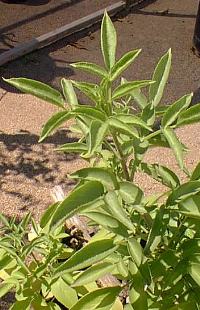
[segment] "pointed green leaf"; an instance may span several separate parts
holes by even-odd
[[[183,171],[185,167],[184,164],[183,160],[184,150],[185,150],[183,146],[179,140],[178,139],[174,131],[170,128],[164,128],[162,131],[170,146],[173,151],[174,154],[178,163],[180,168],[181,168]]]
[[[112,271],[115,267],[116,266],[108,262],[102,262],[104,263],[99,263],[95,265],[92,266],[81,273],[72,285],[73,287],[80,286],[87,284],[91,282],[96,281],[101,277],[102,277],[108,273],[112,272]]]
[[[148,103],[146,96],[143,94],[140,88],[137,88],[133,90],[130,93],[131,96],[136,102],[141,109],[144,109],[145,107]]]
[[[184,96],[168,107],[168,108],[164,114],[162,120],[161,125],[162,123],[162,127],[166,127],[172,125],[178,117],[180,114],[180,112],[185,110],[189,105],[191,101],[193,94],[189,94]]]
[[[76,291],[67,284],[61,276],[58,280],[51,285],[51,291],[55,298],[63,305],[68,308],[72,307],[78,300],[78,297]]]
[[[33,298],[31,297],[33,296],[29,297],[23,300],[17,301],[11,306],[10,310],[28,310],[32,309],[30,308],[32,300]]]
[[[127,228],[126,226],[111,215],[104,213],[96,211],[87,211],[87,209],[84,213],[85,217],[86,216],[98,224],[104,227],[109,231],[113,232],[116,235],[123,236],[121,237],[128,238],[129,234],[128,236]]]
[[[133,238],[129,238],[128,241],[128,250],[133,260],[137,267],[138,267],[142,264],[143,258],[143,253],[141,245],[139,244],[137,240]]]
[[[171,64],[171,57],[172,59],[171,53],[171,49],[169,49],[169,50],[160,60],[157,65],[153,75],[152,80],[156,82],[150,86],[149,91],[149,100],[152,101],[153,105],[156,106],[158,105],[162,97],[164,90],[165,86],[167,82],[170,70]]]
[[[65,262],[60,265],[55,271],[55,276],[62,275],[62,274],[74,271],[83,269],[103,260],[105,258],[115,251],[115,250],[119,247],[115,245],[111,239],[103,239],[105,240],[100,240],[89,243],[82,248],[78,251],[77,251]]]
[[[195,218],[200,219],[200,194],[197,194],[193,196],[185,199],[180,203],[178,211],[186,216],[191,218]]]
[[[63,108],[64,106],[64,101],[62,96],[59,91],[58,91],[47,85],[43,83],[38,81],[25,78],[12,78],[10,79],[4,79],[4,81],[15,87],[21,91],[35,96],[43,100],[51,103],[59,107]]]
[[[56,210],[59,204],[59,202],[57,202],[53,204],[48,207],[42,215],[41,219],[40,220],[40,227],[43,228],[48,224]]]
[[[102,20],[101,29],[101,47],[102,53],[106,67],[109,71],[112,68],[115,63],[115,57],[117,42],[117,38],[115,29],[113,24],[109,16],[108,15],[106,11]]]
[[[104,68],[100,67],[100,66],[93,63],[85,62],[78,62],[76,63],[72,63],[71,66],[77,69],[79,69],[96,75],[102,78],[107,77],[108,75],[108,74]]]
[[[110,310],[118,295],[122,289],[123,288],[117,287],[104,287],[106,288],[101,288],[91,292],[83,296],[70,310]]]
[[[188,271],[191,276],[193,279],[198,285],[199,287],[200,285],[200,264],[198,263],[190,263],[189,268],[188,266]]]
[[[104,191],[104,189],[101,183],[96,181],[90,181],[77,188],[68,195],[60,204],[57,208],[56,211],[53,216],[51,223],[51,227],[56,225],[56,226],[63,222],[68,218],[74,215],[79,210],[84,206],[85,208],[85,206],[103,195]]]
[[[75,172],[70,175],[71,178],[76,179],[89,180],[93,180],[101,182],[106,188],[112,190],[112,189],[116,189],[118,188],[118,184],[117,180],[115,176],[111,171],[106,168],[94,167],[90,168],[84,168]]]
[[[192,174],[191,179],[191,180],[195,181],[193,180],[199,180],[200,178],[200,161],[195,168]]]
[[[117,119],[127,124],[133,125],[137,125],[150,131],[152,131],[151,127],[150,127],[140,118],[136,116],[129,114],[117,114]]]
[[[52,133],[53,130],[57,128],[62,124],[73,117],[73,116],[74,115],[67,111],[62,111],[53,115],[46,123],[43,127],[42,132],[40,136],[39,142],[41,142],[48,136]]]
[[[61,84],[64,96],[67,102],[67,104],[69,104],[72,110],[73,109],[77,106],[78,106],[78,100],[76,95],[71,81],[70,80],[66,80],[64,77],[62,80],[61,78]]]
[[[117,132],[128,135],[129,136],[136,138],[140,138],[139,137],[136,130],[132,128],[128,125],[119,120],[117,116],[113,117],[109,117],[108,122],[109,123],[109,127],[114,128]]]
[[[143,193],[141,189],[137,186],[132,183],[133,182],[124,181],[119,183],[119,193],[123,200],[128,204],[140,204],[141,201],[143,197]]]
[[[108,209],[114,216],[117,219],[122,223],[130,230],[132,231],[133,229],[133,224],[129,218],[128,215],[121,204],[120,204],[117,196],[115,192],[108,192],[105,196],[105,201],[107,205]]]
[[[62,145],[58,148],[55,150],[64,152],[69,153],[83,153],[87,151],[88,149],[86,144],[78,142],[75,142],[71,143],[67,143]]]
[[[196,123],[200,121],[200,104],[197,104],[184,111],[179,115],[177,123],[177,126],[189,125],[190,124]]]
[[[98,101],[98,97],[99,87],[97,84],[83,82],[79,82],[71,80],[72,85],[73,85],[82,92],[88,97],[96,103]]]
[[[94,107],[80,106],[82,107],[79,107],[74,110],[73,111],[74,114],[76,114],[76,116],[86,116],[93,119],[99,120],[104,122],[104,120],[105,122],[107,117],[106,117],[105,113],[104,113],[96,108]]]
[[[187,198],[192,196],[195,195],[200,192],[200,181],[190,181],[183,184],[181,184],[178,188],[174,189],[172,193],[169,196],[167,202],[168,205],[173,205],[182,201]]]
[[[164,166],[157,164],[153,164],[141,163],[140,167],[143,172],[144,172],[159,182],[171,188],[174,188],[180,185],[180,183],[179,179],[175,173],[168,168]]]
[[[150,84],[155,83],[149,80],[144,80],[142,81],[133,81],[127,82],[117,87],[114,91],[112,97],[113,100],[115,100],[124,96],[130,93],[131,93],[132,90],[139,88],[145,87]]]
[[[130,51],[125,54],[116,62],[111,71],[111,79],[112,81],[116,79],[122,72],[126,70],[129,66],[135,59],[139,54],[141,52],[140,48],[139,50],[134,50]]]
[[[91,122],[90,131],[89,129],[88,146],[88,154],[85,154],[84,157],[90,157],[94,154],[97,149],[102,143],[107,133],[108,125],[107,121],[103,123],[97,120],[95,120]]]

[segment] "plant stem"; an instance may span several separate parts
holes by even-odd
[[[126,163],[125,159],[124,158],[123,152],[121,148],[120,144],[115,133],[113,132],[112,131],[113,140],[115,144],[115,146],[118,152],[120,159],[122,167],[124,178],[128,181],[130,181],[130,178]]]
[[[156,136],[161,133],[161,130],[158,130],[150,134],[143,138],[144,140],[148,140]]]

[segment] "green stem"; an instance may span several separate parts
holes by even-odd
[[[113,132],[112,131],[113,140],[115,144],[115,146],[118,152],[120,159],[120,160],[122,167],[124,178],[128,181],[130,181],[130,178],[127,167],[126,162],[124,158],[123,152],[121,148],[120,144],[115,133]]]
[[[104,144],[106,145],[107,149],[109,149],[118,159],[122,159],[119,157],[119,155],[116,151],[111,145],[108,141],[104,140]]]
[[[150,134],[143,138],[144,140],[148,140],[156,136],[161,133],[161,130],[158,130]]]

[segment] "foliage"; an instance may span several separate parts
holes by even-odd
[[[26,232],[30,218],[28,214],[18,226],[2,217],[4,225],[4,237],[0,240],[1,256],[0,262],[2,283],[0,289],[0,297],[13,288],[16,292],[16,301],[12,309],[53,309],[64,309],[78,310],[89,309],[93,310],[172,309],[200,309],[200,163],[191,174],[184,163],[184,154],[186,148],[176,135],[175,129],[183,125],[194,123],[200,121],[200,104],[190,108],[192,94],[185,95],[169,106],[164,106],[160,104],[171,66],[171,49],[164,55],[157,65],[151,80],[129,81],[119,77],[139,55],[140,50],[134,50],[127,53],[118,60],[115,59],[117,41],[115,29],[106,12],[103,18],[101,30],[101,46],[105,68],[92,63],[82,62],[72,64],[73,67],[96,75],[101,79],[99,84],[61,79],[63,95],[39,82],[20,78],[7,80],[7,82],[23,91],[30,93],[57,105],[61,110],[52,116],[43,127],[40,141],[42,141],[57,128],[70,119],[75,120],[71,130],[79,134],[78,142],[63,144],[58,151],[79,153],[82,158],[88,161],[89,167],[77,171],[71,174],[71,178],[77,180],[77,186],[63,201],[50,206],[41,218],[40,225],[36,225],[32,219],[34,234],[31,241],[27,239]],[[79,250],[73,249],[70,244],[60,242],[67,239],[64,221],[75,214],[84,215],[91,225],[97,225],[98,231],[88,243],[84,242]],[[183,185],[177,175],[167,167],[153,163],[149,164],[144,161],[144,156],[148,149],[163,146],[171,149],[181,170],[186,174],[187,180]],[[166,186],[167,190],[159,196],[144,197],[143,190],[134,183],[135,175],[137,171],[142,171]],[[99,287],[99,279],[107,273],[114,275],[119,284],[112,287]],[[86,95],[90,104],[82,105],[77,98],[74,89],[75,87]],[[153,129],[161,118],[159,130]],[[142,88],[147,89],[145,97]]]

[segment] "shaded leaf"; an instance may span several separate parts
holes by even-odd
[[[139,244],[137,240],[133,238],[129,238],[128,241],[128,250],[131,256],[131,257],[138,268],[140,266],[143,260],[143,253],[141,245]]]
[[[98,147],[102,144],[103,140],[106,135],[108,127],[108,123],[106,122],[103,123],[97,120],[95,120],[91,122],[89,133],[88,142],[88,153],[83,156],[86,157],[90,157],[94,154]]]
[[[71,143],[67,143],[62,145],[58,148],[55,150],[64,152],[69,153],[82,153],[87,151],[88,149],[87,145],[83,143],[77,142],[73,142]]]
[[[140,204],[141,201],[143,197],[143,193],[141,189],[137,186],[132,183],[133,182],[124,181],[119,183],[119,193],[123,200],[128,204]]]

